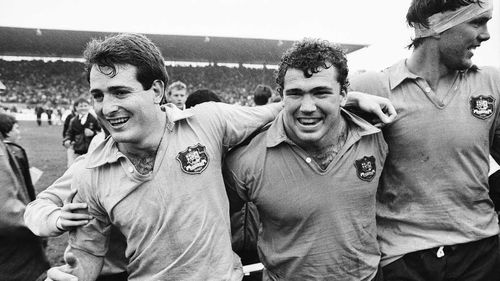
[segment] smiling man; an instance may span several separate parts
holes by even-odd
[[[191,109],[182,111],[169,104],[163,111],[160,105],[168,79],[163,58],[157,47],[145,36],[134,34],[121,34],[101,40],[91,40],[84,53],[94,108],[101,125],[111,134],[106,140],[72,167],[72,188],[78,191],[73,203],[86,203],[92,219],[85,225],[70,232],[68,257],[76,257],[76,262],[51,271],[48,276],[55,280],[72,280],[63,271],[77,275],[80,281],[95,279],[101,270],[103,258],[108,249],[111,225],[116,226],[126,239],[129,280],[240,280],[242,275],[241,263],[231,248],[229,210],[221,172],[221,157],[226,149],[242,141],[258,128],[273,119],[281,109],[282,105],[277,104],[256,108],[242,107],[219,103],[206,103]]]
[[[385,280],[424,280],[429,281],[452,280],[499,280],[498,219],[488,193],[489,153],[500,161],[500,110],[500,70],[489,67],[476,67],[471,60],[474,50],[490,38],[487,25],[492,16],[491,0],[466,0],[456,1],[429,0],[425,1],[413,0],[407,14],[407,21],[415,30],[415,38],[412,43],[413,51],[410,57],[378,73],[367,73],[351,79],[352,89],[389,98],[398,110],[398,116],[394,123],[382,129],[390,151],[384,168],[378,193],[377,217],[378,233],[382,254],[382,263]]]
[[[206,103],[181,111],[171,103],[162,110],[160,105],[168,79],[162,56],[157,47],[146,37],[134,34],[121,34],[101,40],[94,40],[89,43],[84,54],[95,110],[99,120],[111,135],[90,153],[83,156],[72,170],[71,188],[78,190],[73,203],[87,203],[91,221],[69,233],[70,251],[65,255],[68,264],[49,270],[49,280],[74,280],[72,273],[78,276],[80,281],[94,280],[101,270],[104,255],[108,249],[111,224],[115,226],[126,238],[129,280],[242,280],[241,262],[231,249],[229,206],[224,188],[221,169],[222,155],[229,148],[239,144],[264,124],[275,118],[283,104],[272,104],[259,107],[244,107],[218,103]],[[354,96],[352,102],[388,121],[395,117],[394,110],[386,98],[370,97],[363,102]],[[317,126],[304,119],[304,126]],[[373,175],[375,167],[366,170]],[[320,122],[321,126],[333,124]],[[380,165],[380,161],[370,163]]]
[[[261,222],[258,240],[258,248],[264,268],[264,280],[345,280],[358,281],[381,280],[382,274],[377,274],[380,256],[376,235],[375,212],[375,197],[378,181],[387,151],[387,147],[380,130],[360,118],[345,111],[340,107],[346,102],[347,78],[348,70],[345,55],[338,47],[325,41],[307,39],[297,43],[282,56],[276,81],[280,88],[284,104],[284,109],[266,131],[259,134],[247,145],[230,152],[226,159],[225,177],[232,211],[239,210],[245,201],[252,201],[257,207]]]

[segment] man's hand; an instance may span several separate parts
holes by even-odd
[[[61,208],[59,216],[56,222],[56,227],[62,231],[66,231],[72,228],[85,225],[93,218],[89,215],[87,211],[87,203],[71,203],[71,202],[76,194],[77,190],[73,190],[70,195],[65,201],[63,207]]]
[[[84,134],[87,138],[88,137],[94,136],[95,132],[88,128],[85,128],[84,130]]]
[[[347,95],[347,102],[346,106],[353,106],[366,113],[372,114],[376,116],[378,120],[374,121],[376,126],[380,127],[380,126],[389,124],[393,122],[397,116],[397,112],[392,104],[389,99],[382,97],[367,94],[359,92],[349,92]]]
[[[77,265],[77,260],[75,256],[71,253],[67,253],[66,252],[65,257],[66,264],[62,265],[63,266],[54,267],[50,268],[47,273],[47,277],[44,281],[78,281],[78,278],[72,274]]]

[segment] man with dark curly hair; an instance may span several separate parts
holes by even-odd
[[[498,221],[493,202],[488,195],[489,154],[500,161],[500,118],[499,114],[500,90],[500,70],[490,67],[476,67],[471,60],[474,50],[490,37],[486,23],[492,18],[491,0],[458,0],[454,1],[432,0],[413,0],[406,16],[408,22],[415,30],[415,38],[411,44],[413,51],[409,57],[380,72],[363,74],[358,77],[351,77],[352,89],[390,98],[399,113],[394,123],[384,128],[384,134],[390,150],[381,178],[377,198],[377,227],[382,259],[381,263],[385,280],[423,280],[430,281],[453,280],[467,281],[476,280],[490,281],[500,279],[499,232]]]
[[[296,44],[283,55],[276,80],[285,107],[268,129],[255,136],[248,145],[237,148],[229,153],[226,160],[224,172],[232,210],[239,210],[244,202],[254,202],[262,221],[258,237],[258,248],[264,268],[264,280],[381,280],[382,276],[378,272],[380,254],[376,236],[375,207],[375,197],[378,181],[387,151],[387,147],[380,130],[362,119],[342,109],[346,101],[348,68],[344,51],[326,41],[306,39]]]

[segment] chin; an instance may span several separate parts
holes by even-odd
[[[127,138],[123,133],[119,133],[113,132],[115,133],[110,133],[111,137],[116,141],[114,142],[118,142],[122,143],[127,142]]]
[[[303,132],[298,134],[297,135],[301,142],[306,143],[313,143],[317,142],[320,138],[318,137],[316,133],[311,133],[313,132],[307,133]]]

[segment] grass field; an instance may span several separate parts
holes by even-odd
[[[66,151],[62,144],[62,126],[56,125],[50,126],[44,121],[42,126],[38,126],[35,121],[19,121],[22,139],[20,143],[25,149],[28,155],[30,165],[38,168],[43,171],[43,174],[38,182],[36,183],[35,188],[37,193],[43,190],[63,174],[66,169]],[[63,263],[62,255],[67,242],[67,235],[65,234],[58,237],[49,238],[48,245],[46,250],[47,256],[52,265],[57,265]]]

